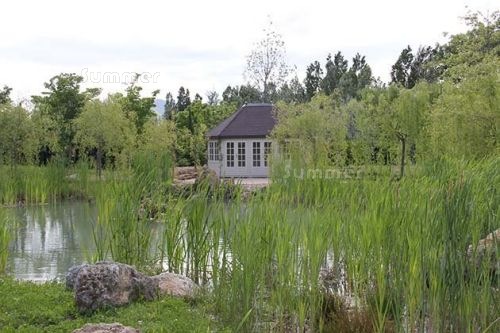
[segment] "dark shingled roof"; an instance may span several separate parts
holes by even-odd
[[[241,108],[208,132],[207,136],[210,138],[231,138],[250,137],[248,138],[264,137],[268,136],[276,124],[276,120],[273,113],[273,104],[244,104]]]

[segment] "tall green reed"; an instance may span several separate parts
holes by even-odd
[[[7,265],[7,261],[9,252],[9,243],[11,238],[10,231],[10,223],[7,218],[7,215],[4,209],[0,208],[0,275],[4,273]]]
[[[490,287],[497,282],[490,276],[491,263],[484,261],[478,267],[466,255],[467,247],[498,227],[499,199],[498,195],[499,175],[496,167],[498,160],[468,164],[452,161],[443,162],[441,166],[426,166],[401,181],[393,181],[389,177],[337,179],[284,177],[276,180],[267,190],[244,201],[234,200],[225,206],[213,200],[205,205],[221,205],[200,209],[201,202],[185,203],[189,211],[194,210],[205,228],[201,235],[216,234],[220,242],[208,244],[215,267],[203,266],[216,272],[213,286],[217,307],[223,319],[244,331],[265,330],[287,331],[292,327],[319,330],[336,324],[326,323],[333,315],[322,313],[324,299],[318,277],[321,270],[329,267],[345,273],[338,277],[337,285],[345,285],[344,295],[357,312],[367,313],[372,331],[429,329],[448,330],[475,330],[486,327],[494,321],[498,310],[497,295]],[[186,250],[195,239],[186,238]],[[225,259],[220,258],[222,247]]]
[[[93,229],[96,248],[95,261],[110,258],[117,261],[135,265],[140,267],[157,265],[158,257],[163,254],[157,251],[158,247],[154,243],[153,231],[149,215],[151,207],[160,207],[165,197],[165,190],[171,182],[170,161],[167,155],[158,157],[152,157],[146,154],[138,154],[132,162],[132,167],[112,174],[108,174],[107,178],[96,191],[96,204],[98,212],[98,217]]]
[[[6,166],[0,166],[0,205],[35,204],[52,203],[69,198],[81,198],[89,195],[91,187],[88,184],[88,168],[82,162],[75,168],[71,168],[60,162],[54,161],[45,166],[23,165],[19,165],[10,167]]]

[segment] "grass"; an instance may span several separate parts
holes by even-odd
[[[35,284],[28,282],[20,282],[7,278],[0,278],[0,332],[68,332],[81,327],[86,323],[108,323],[119,322],[124,325],[137,328],[144,332],[202,332],[223,331],[222,327],[212,320],[201,305],[190,305],[181,300],[170,298],[163,298],[150,302],[138,302],[125,307],[101,311],[89,316],[80,315],[74,305],[72,292],[65,290],[63,285],[56,283]]]

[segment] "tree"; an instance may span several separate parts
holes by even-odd
[[[207,104],[210,105],[215,105],[219,104],[220,100],[219,99],[219,95],[216,90],[211,90],[206,93],[207,97]]]
[[[86,102],[96,97],[100,94],[100,90],[95,88],[80,91],[80,86],[84,78],[73,73],[63,73],[53,77],[44,86],[48,91],[42,93],[42,96],[32,96],[36,111],[49,115],[57,124],[59,136],[60,146],[66,154],[66,159],[75,159],[74,141],[75,131],[73,127],[73,120],[77,118],[81,113]]]
[[[319,62],[317,61],[312,62],[307,68],[306,72],[306,76],[304,82],[306,98],[309,102],[315,94],[319,92],[320,84],[322,77],[323,71]]]
[[[126,94],[121,100],[123,111],[128,119],[132,120],[135,124],[137,134],[141,134],[145,124],[148,120],[156,115],[153,109],[155,106],[155,100],[160,90],[153,91],[151,97],[141,97],[141,92],[144,89],[136,84],[140,76],[138,73],[135,77],[127,88],[126,90]]]
[[[342,113],[350,120],[353,119],[355,132],[349,141],[351,150],[352,158],[355,162],[365,162],[370,161],[377,164],[381,159],[385,165],[391,163],[391,149],[393,145],[393,137],[385,131],[383,122],[385,109],[380,104],[390,103],[397,96],[398,90],[392,88],[389,90],[384,87],[372,87],[362,91],[359,101],[356,99],[351,99],[348,103],[341,106]],[[349,131],[351,123],[348,123]]]
[[[404,88],[412,88],[415,84],[414,79],[412,73],[412,65],[414,57],[412,53],[412,50],[410,46],[407,46],[407,48],[403,49],[399,57],[396,62],[392,67],[391,74],[391,83],[397,83],[401,84]]]
[[[76,140],[81,148],[91,153],[95,152],[96,169],[100,177],[104,162],[104,158],[119,160],[126,155],[127,149],[133,147],[135,133],[134,124],[126,115],[122,109],[122,104],[117,101],[115,97],[111,96],[105,102],[97,101],[91,101],[87,102],[82,113],[74,122],[76,129]]]
[[[321,89],[326,95],[330,95],[339,87],[340,81],[343,75],[347,72],[348,68],[348,61],[344,59],[342,54],[340,51],[335,54],[333,61],[331,54],[328,55],[326,64],[325,65],[326,72],[324,77],[321,82]]]
[[[8,104],[12,103],[12,101],[10,97],[10,94],[12,90],[13,89],[5,85],[0,92],[0,105],[4,104]]]
[[[234,103],[238,105],[239,106],[240,105],[239,90],[238,86],[233,87],[229,85],[228,85],[222,94],[222,98],[223,102],[230,103]]]
[[[182,112],[177,113],[175,118],[176,140],[175,150],[176,156],[176,161],[178,165],[186,165],[201,164],[205,162],[206,158],[206,133],[208,129],[212,128],[231,114],[235,112],[236,106],[236,102],[232,102],[224,101],[217,105],[212,105],[206,104],[199,100],[197,100],[192,103]],[[233,88],[228,88],[225,92],[233,91]],[[239,90],[236,87],[235,91]]]
[[[280,88],[278,94],[278,99],[287,103],[302,103],[306,102],[306,96],[304,86],[300,82],[296,75],[290,82],[285,82]]]
[[[458,84],[448,81],[442,85],[442,93],[434,104],[432,110],[430,126],[431,148],[436,156],[448,155],[471,159],[483,158],[500,154],[498,146],[500,135],[500,86],[498,82],[498,72],[499,64],[497,60],[490,62],[483,62],[481,66],[470,68],[469,74],[462,72],[462,82]],[[477,75],[478,68],[485,75]]]
[[[442,58],[443,50],[439,44],[434,47],[429,46],[425,47],[420,47],[414,59],[412,66],[412,74],[415,79],[415,83],[421,80],[423,80],[429,83],[433,83],[438,82],[443,73],[444,69],[443,65],[435,61]]]
[[[33,124],[30,119],[28,111],[20,106],[14,106],[10,104],[1,104],[0,108],[0,164],[6,162],[12,165],[32,161],[36,147],[36,139],[34,132]]]
[[[396,83],[408,89],[414,88],[418,81],[424,80],[430,83],[436,82],[441,75],[443,70],[441,66],[433,62],[434,59],[437,59],[441,52],[441,48],[438,44],[435,48],[429,47],[420,47],[415,56],[413,55],[411,47],[409,46],[402,51],[396,63],[392,66],[391,75],[391,83]]]
[[[162,154],[167,153],[170,155],[174,152],[174,147],[176,135],[175,134],[175,123],[169,120],[163,120],[151,119],[146,123],[143,135],[140,138],[141,141],[138,149],[157,156],[162,156]]]
[[[277,110],[278,124],[274,129],[272,134],[275,139],[285,145],[292,158],[295,167],[304,168],[313,168],[332,164],[341,164],[344,160],[346,129],[345,119],[334,106],[330,98],[322,94],[318,94],[309,102],[295,105],[282,103],[278,103]]]
[[[176,104],[175,100],[174,100],[172,95],[169,91],[166,95],[165,100],[164,111],[163,118],[166,119],[172,119],[173,116],[175,112]]]
[[[342,76],[340,81],[339,86],[344,103],[347,103],[351,98],[360,98],[360,93],[364,88],[368,87],[372,84],[373,80],[371,69],[367,63],[365,57],[357,53],[353,59],[352,64],[348,71]]]
[[[379,105],[382,109],[381,118],[383,131],[398,141],[400,145],[400,179],[404,176],[407,148],[411,144],[415,144],[420,137],[430,110],[430,106],[435,95],[428,84],[423,83],[416,86],[412,89],[399,89],[393,85],[389,88]]]
[[[189,89],[185,89],[182,85],[179,89],[177,99],[177,111],[181,112],[185,110],[191,103],[190,94]]]
[[[465,22],[472,29],[467,32],[451,36],[450,40],[442,49],[442,55],[436,59],[436,65],[440,65],[444,68],[443,73],[443,78],[457,82],[461,81],[466,76],[470,76],[471,70],[482,70],[481,63],[485,62],[498,61],[498,50],[500,46],[500,11],[495,11],[489,15],[484,15],[480,12],[470,13],[464,17]],[[480,74],[488,74],[486,73],[477,73]]]
[[[243,85],[239,87],[239,89],[238,94],[239,98],[242,103],[242,104],[259,102],[260,101],[267,101],[260,98],[261,95],[259,91],[255,88],[249,85]]]
[[[225,89],[222,95],[223,102],[234,104],[237,108],[246,103],[257,102],[261,102],[261,95],[259,91],[255,88],[249,85],[244,85],[238,86],[233,87],[229,86]]]
[[[268,27],[264,31],[264,38],[257,43],[247,58],[247,66],[245,74],[250,80],[260,91],[262,95],[262,99],[265,103],[270,101],[270,89],[273,84],[275,87],[280,86],[288,75],[289,71],[289,67],[286,62],[285,44],[281,35],[272,29],[272,22],[270,22]]]
[[[56,121],[48,115],[35,109],[31,115],[31,119],[33,123],[37,146],[36,150],[38,155],[37,158],[39,163],[44,165],[48,163],[52,157],[60,153],[62,149],[59,138],[60,136],[60,130]]]

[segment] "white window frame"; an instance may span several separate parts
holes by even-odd
[[[255,167],[261,167],[261,142],[259,141],[254,141],[252,144],[252,166]]]
[[[237,143],[237,163],[238,167],[246,167],[246,142],[241,141]]]
[[[221,154],[220,153],[220,143],[218,141],[214,141],[214,161],[220,161]]]
[[[215,142],[213,141],[209,141],[209,161],[214,161],[215,159],[215,155],[214,151],[215,147]]]
[[[235,154],[234,147],[234,142],[231,141],[226,143],[226,166],[229,167],[234,167]]]

